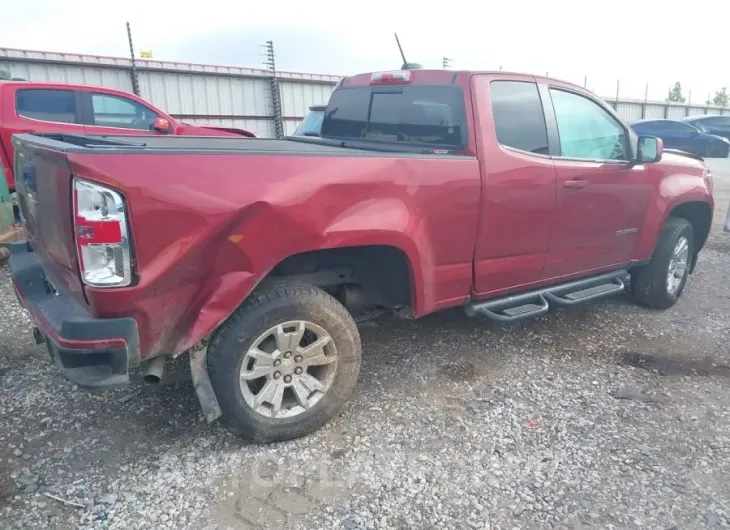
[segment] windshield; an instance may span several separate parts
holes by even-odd
[[[322,136],[418,145],[424,144],[433,146],[460,147],[466,142],[466,122],[462,90],[455,86],[440,86],[412,85],[408,86],[389,86],[340,88],[332,93],[322,125]]]
[[[324,110],[316,110],[314,111],[310,111],[294,132],[294,136],[319,136],[321,131],[322,123],[325,114]]]

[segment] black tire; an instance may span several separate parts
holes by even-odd
[[[320,428],[337,413],[349,398],[356,386],[361,358],[361,345],[357,326],[347,309],[334,298],[319,288],[301,282],[287,281],[266,281],[254,291],[236,312],[219,328],[210,341],[207,358],[208,373],[222,412],[221,424],[235,435],[261,442],[282,441],[304,436]],[[271,418],[258,413],[247,404],[243,396],[239,377],[242,362],[248,349],[258,337],[272,327],[292,320],[306,320],[319,326],[328,332],[337,350],[336,372],[329,388],[319,401],[310,408],[293,417]]]
[[[730,148],[726,143],[714,143],[709,146],[706,158],[727,158]]]
[[[650,262],[646,265],[631,271],[631,281],[633,297],[639,304],[656,309],[666,309],[674,305],[681,295],[686,284],[694,253],[693,226],[684,218],[670,218],[665,226]],[[667,275],[674,250],[681,236],[688,240],[688,253],[687,264],[679,285],[674,293],[670,292],[667,286]]]

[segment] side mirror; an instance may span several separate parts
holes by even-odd
[[[640,136],[638,140],[638,149],[636,162],[639,164],[658,162],[662,158],[663,150],[663,142],[660,138],[649,136]]]
[[[152,130],[153,130],[159,133],[167,134],[172,132],[172,126],[169,120],[162,118],[156,118],[153,122],[152,126]]]

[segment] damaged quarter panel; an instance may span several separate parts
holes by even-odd
[[[111,154],[68,153],[73,175],[105,183],[120,190],[127,199],[138,281],[132,287],[107,289],[86,288],[86,297],[96,317],[133,316],[139,325],[141,350],[147,358],[161,353],[180,353],[211,332],[237,308],[259,281],[283,259],[302,252],[345,246],[388,245],[400,249],[410,262],[414,313],[419,316],[468,297],[471,285],[473,252],[481,186],[477,159],[465,156],[369,156],[355,151],[346,156],[231,154],[164,154],[152,152],[133,157]]]

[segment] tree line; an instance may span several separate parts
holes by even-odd
[[[727,91],[727,87],[723,87],[716,92],[713,98],[706,101],[706,105],[713,105],[723,107],[727,107],[730,103],[730,96]],[[685,103],[686,99],[683,94],[681,83],[678,81],[669,89],[667,99],[666,97],[666,102],[670,103]]]

